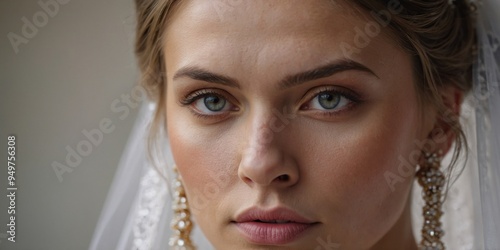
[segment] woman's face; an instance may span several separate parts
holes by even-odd
[[[432,127],[420,116],[410,57],[388,37],[386,28],[351,7],[330,1],[265,1],[187,0],[178,5],[167,27],[164,47],[167,76],[167,127],[173,155],[182,178],[196,223],[217,249],[268,249],[273,247],[291,249],[367,249],[388,240],[396,241],[409,236],[407,205],[413,174],[401,175],[401,167],[410,155],[420,152],[416,142],[424,140]],[[391,176],[399,178],[397,184],[391,181]]]

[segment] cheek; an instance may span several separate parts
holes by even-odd
[[[197,126],[193,119],[197,119],[185,108],[181,108],[175,103],[167,101],[167,125],[170,144],[173,157],[183,181],[184,187],[186,191],[190,209],[201,228],[209,235],[211,231],[220,232],[220,228],[215,227],[220,225],[213,223],[213,218],[220,218],[219,214],[223,212],[217,207],[227,199],[232,198],[233,203],[236,197],[228,197],[227,193],[234,185],[237,181],[237,170],[234,166],[237,159],[235,156],[236,152],[234,143],[228,140],[231,136],[220,137],[221,132],[208,127]]]
[[[311,173],[318,189],[323,190],[331,190],[326,197],[320,197],[328,202],[329,206],[317,206],[323,208],[336,209],[334,213],[324,210],[323,214],[330,216],[328,219],[336,232],[342,225],[351,229],[336,233],[348,239],[363,237],[373,243],[387,232],[400,216],[406,204],[414,175],[414,166],[405,165],[401,176],[401,159],[405,159],[417,149],[414,145],[419,130],[418,117],[418,110],[415,106],[413,100],[396,100],[370,108],[369,114],[339,132],[332,132],[328,137],[316,135],[318,141],[327,141],[317,147],[316,154],[309,156],[310,160],[314,161],[319,170]],[[395,184],[388,181],[387,175],[399,177],[400,182]],[[345,235],[355,231],[355,235]],[[326,129],[316,129],[316,131],[323,131]]]

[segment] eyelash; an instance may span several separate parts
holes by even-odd
[[[180,105],[184,107],[192,105],[192,104],[200,99],[201,99],[208,96],[216,96],[220,98],[225,99],[230,106],[231,104],[228,97],[227,99],[225,95],[219,93],[219,92],[212,89],[202,89],[189,94],[186,96],[181,100],[180,101]],[[211,119],[218,118],[228,115],[226,114],[213,114],[211,115],[203,114],[194,110],[193,108],[189,108],[192,113],[192,114],[199,118],[206,119]]]
[[[224,98],[225,97],[221,95],[217,92],[212,90],[207,89],[203,89],[195,92],[191,93],[183,98],[180,102],[181,105],[186,106],[190,105],[197,100],[204,97],[211,95],[213,95]]]
[[[317,111],[320,115],[328,117],[336,116],[348,111],[361,102],[360,96],[353,91],[342,88],[337,88],[330,86],[322,86],[324,87],[319,87],[311,94],[307,94],[308,98],[305,100],[309,100],[301,106],[301,109],[306,106],[310,103],[321,94],[328,93],[338,94],[342,98],[346,98],[349,102],[346,107],[336,111]]]
[[[337,94],[346,99],[350,102],[348,106],[338,111],[320,111],[316,110],[319,114],[326,117],[330,117],[339,115],[344,112],[349,110],[357,104],[361,102],[359,95],[349,90],[340,88],[336,88],[329,86],[318,87],[312,94],[307,94],[308,98],[307,99],[308,101],[299,108],[301,109],[306,106],[321,94],[330,93]],[[204,98],[208,96],[216,96],[220,98],[225,99],[229,105],[233,105],[231,101],[225,95],[220,93],[221,90],[217,91],[212,89],[202,89],[189,94],[179,101],[180,105],[184,107],[191,105],[200,99]],[[208,115],[195,111],[194,108],[190,108],[190,110],[196,117],[206,119],[216,119],[222,117],[227,116],[227,114],[212,114]]]

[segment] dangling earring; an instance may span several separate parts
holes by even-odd
[[[421,231],[422,237],[419,247],[420,250],[441,250],[445,249],[444,245],[440,238],[444,235],[440,219],[443,213],[442,210],[442,192],[444,188],[445,178],[440,169],[441,155],[441,151],[438,153],[424,153],[425,161],[421,164],[419,169],[416,174],[419,183],[422,187],[423,191],[422,193],[425,204],[423,208],[423,213],[424,219],[423,226]]]
[[[176,167],[174,165],[174,173],[176,174],[176,178],[174,184],[174,190],[173,194],[174,198],[172,209],[174,214],[171,223],[171,227],[174,231],[174,235],[172,235],[170,239],[169,244],[172,250],[194,250],[195,248],[191,242],[190,235],[193,225],[190,218],[190,213],[187,199],[183,185],[179,174]]]

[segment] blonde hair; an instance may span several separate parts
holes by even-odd
[[[456,137],[451,167],[455,164],[466,144],[466,138],[458,119],[454,114],[449,112],[440,94],[440,87],[454,86],[466,93],[471,89],[472,75],[473,47],[475,40],[475,33],[473,22],[473,12],[466,0],[455,0],[452,5],[446,0],[417,0],[400,2],[396,0],[354,0],[345,2],[371,12],[377,13],[387,10],[387,6],[396,2],[401,5],[402,11],[392,16],[388,25],[390,33],[409,54],[413,56],[414,74],[416,78],[416,86],[421,102],[429,102],[437,109],[440,120],[450,126]],[[163,44],[163,37],[166,26],[175,6],[181,0],[136,0],[137,20],[136,53],[142,75],[141,83],[149,93],[151,98],[156,101],[157,105],[152,126],[150,130],[150,148],[153,144],[160,128],[165,129],[166,120],[165,113],[165,98],[166,84]]]

